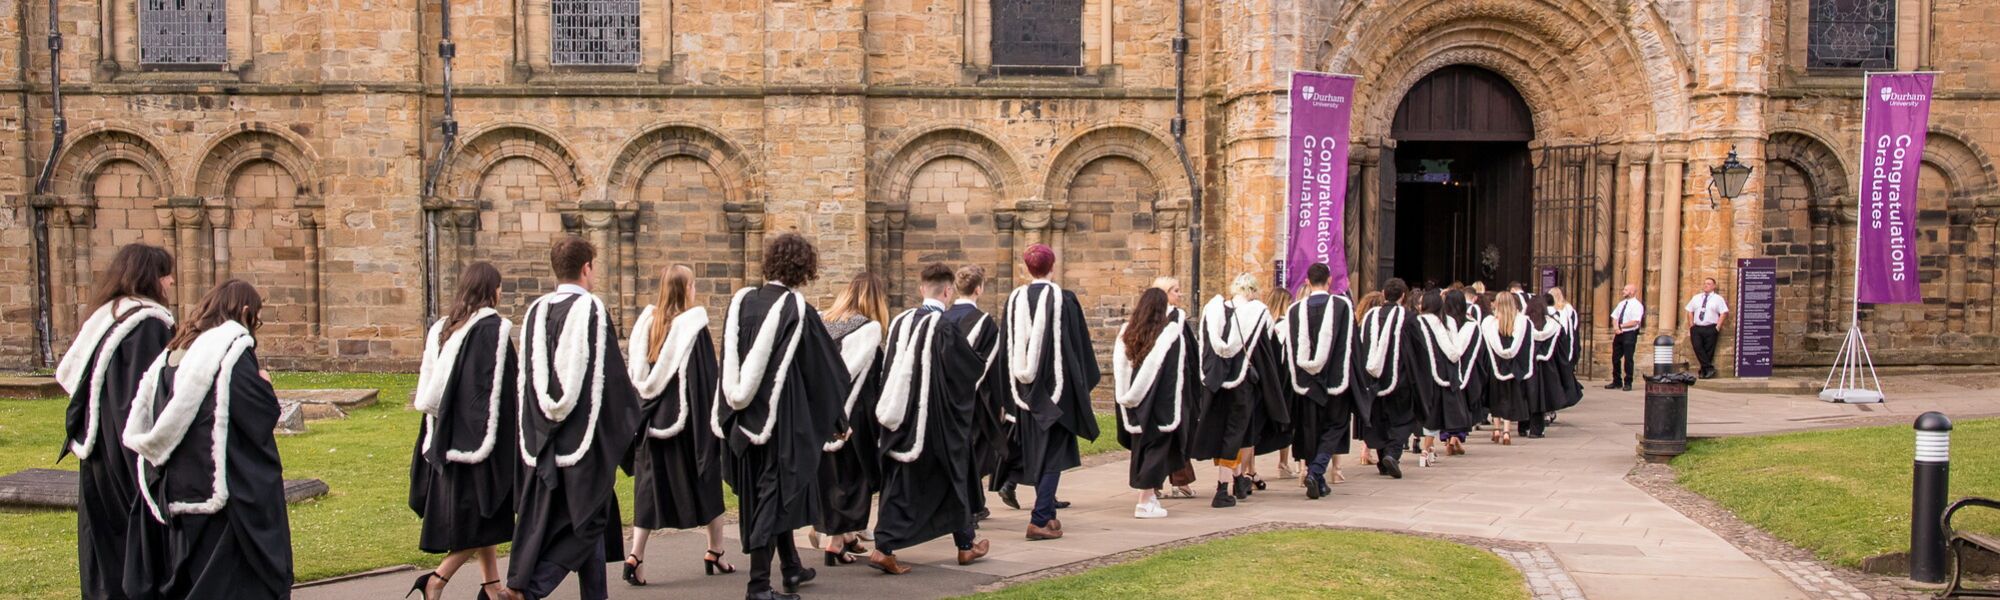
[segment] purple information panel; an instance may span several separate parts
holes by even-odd
[[[1736,376],[1744,378],[1766,378],[1771,377],[1774,336],[1776,280],[1776,259],[1770,258],[1738,259],[1739,273],[1737,283],[1735,353]]]
[[[1539,293],[1545,293],[1550,289],[1560,286],[1560,274],[1558,269],[1554,267],[1542,267],[1539,272],[1540,284],[1540,288],[1536,291]]]

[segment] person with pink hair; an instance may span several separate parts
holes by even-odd
[[[1055,512],[1061,507],[1056,497],[1061,471],[1081,465],[1077,437],[1095,441],[1099,431],[1091,405],[1091,393],[1101,378],[1080,304],[1074,293],[1064,290],[1049,278],[1058,257],[1048,245],[1034,244],[1023,253],[1023,263],[1033,281],[1012,291],[1005,303],[1001,347],[1008,384],[1008,418],[1013,423],[1006,438],[1007,451],[996,479],[1013,484],[1033,485],[1037,496],[1026,535],[1029,541],[1061,538],[1064,532]],[[1002,501],[1012,507],[1020,507],[1003,483]]]

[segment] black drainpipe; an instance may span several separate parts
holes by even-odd
[[[1201,300],[1201,261],[1204,217],[1202,210],[1202,188],[1186,145],[1187,120],[1185,111],[1186,91],[1186,62],[1189,45],[1187,33],[1187,0],[1178,0],[1178,30],[1172,44],[1176,62],[1175,114],[1170,127],[1174,140],[1175,148],[1187,179],[1191,194],[1188,212],[1189,224],[1190,259],[1192,275],[1189,285],[1191,293],[1188,297],[1192,303],[1199,304]]]
[[[442,65],[443,112],[440,125],[443,142],[424,179],[420,202],[429,202],[435,195],[437,186],[447,162],[456,148],[458,128],[454,115],[454,108],[452,70],[455,47],[452,35],[451,0],[440,0],[441,38],[437,49]],[[437,210],[425,206],[424,240],[425,286],[425,324],[438,317],[437,287],[440,280],[437,273]]]
[[[51,267],[49,257],[49,240],[47,207],[40,205],[39,197],[49,194],[56,162],[64,150],[67,130],[61,86],[61,64],[60,59],[63,41],[59,26],[59,7],[56,0],[50,0],[48,12],[48,47],[50,51],[50,74],[53,114],[51,147],[34,187],[34,193],[38,198],[30,206],[30,212],[36,272],[35,289],[36,312],[34,324],[37,336],[37,350],[42,366],[54,365],[52,339]]]

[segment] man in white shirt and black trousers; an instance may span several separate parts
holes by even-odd
[[[1690,340],[1701,366],[1699,378],[1710,379],[1718,376],[1713,362],[1719,337],[1719,326],[1730,310],[1726,301],[1716,290],[1716,279],[1708,278],[1704,282],[1702,292],[1691,299],[1685,307],[1690,319]]]
[[[1613,339],[1612,380],[1605,388],[1631,390],[1633,380],[1634,354],[1641,324],[1645,315],[1645,307],[1637,297],[1638,289],[1635,284],[1628,284],[1623,288],[1621,301],[1613,308],[1611,326],[1616,333]]]

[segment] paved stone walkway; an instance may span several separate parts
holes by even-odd
[[[927,598],[960,595],[1000,580],[1110,554],[1270,521],[1437,533],[1542,543],[1547,550],[1506,556],[1528,573],[1538,598],[1620,600],[1751,598],[1786,600],[1825,596],[1806,593],[1793,583],[1810,584],[1810,573],[1780,573],[1736,547],[1623,480],[1634,463],[1635,434],[1643,417],[1642,392],[1611,392],[1592,387],[1581,405],[1564,413],[1547,438],[1498,447],[1475,435],[1469,454],[1430,468],[1417,468],[1412,457],[1403,480],[1391,480],[1349,460],[1347,483],[1336,485],[1333,497],[1309,502],[1296,481],[1277,481],[1275,457],[1264,457],[1261,470],[1272,486],[1232,509],[1210,509],[1207,498],[1168,501],[1169,519],[1142,521],[1129,516],[1135,498],[1125,486],[1127,463],[1123,460],[1066,473],[1062,496],[1076,505],[1062,514],[1067,538],[1030,544],[1021,538],[1028,514],[991,502],[998,512],[981,530],[995,542],[991,556],[969,567],[957,567],[950,543],[941,540],[900,554],[918,570],[903,577],[884,577],[860,565],[824,568],[817,551],[804,553],[808,565],[819,567],[820,580],[801,591],[813,598]],[[1910,419],[1924,410],[1939,409],[1959,417],[2000,412],[2000,395],[1957,388],[1931,390],[1920,386],[1908,392],[1893,390],[1890,404],[1871,406],[1832,405],[1808,397],[1694,392],[1690,406],[1691,435],[1724,435],[1836,426],[1855,418]],[[699,572],[700,537],[693,532],[662,534],[649,548],[650,588],[628,588],[613,575],[612,594],[618,598],[740,598],[743,575],[704,578]],[[398,573],[297,590],[299,599],[376,598],[401,593],[415,573]],[[471,593],[477,570],[467,569],[453,589]],[[1200,469],[1199,493],[1213,492],[1212,471]],[[748,560],[733,551],[730,558],[742,566]],[[574,598],[573,584],[556,597]]]

